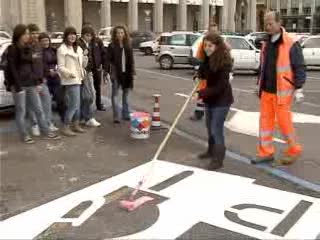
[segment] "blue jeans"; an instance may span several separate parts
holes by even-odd
[[[114,80],[113,82],[112,80],[112,102],[113,114],[114,120],[119,120],[120,113],[119,100],[119,94],[120,86],[117,81],[118,80]],[[129,89],[123,89],[122,92],[122,119],[129,118],[129,108],[128,101]]]
[[[71,124],[72,122],[79,121],[80,119],[80,85],[66,85],[65,88],[66,106],[66,110],[64,118],[64,124],[67,125]]]
[[[84,80],[83,79],[83,83],[81,86],[81,119],[87,121],[93,118],[94,109],[95,97],[95,92],[92,73],[88,73],[88,74]],[[84,94],[84,89],[85,91],[86,94]]]
[[[41,132],[46,135],[49,133],[49,127],[47,121],[45,120],[45,116],[43,111],[40,97],[37,89],[35,85],[31,87],[26,87],[22,89],[24,90],[18,93],[17,93],[13,91],[13,97],[15,105],[15,117],[18,130],[22,138],[24,138],[28,136],[29,135],[27,131],[25,118],[26,116],[26,104],[28,104],[28,108],[35,113],[36,119],[39,125]]]
[[[206,114],[206,125],[207,127],[209,140],[214,144],[225,145],[224,134],[224,123],[228,113],[230,109],[230,106],[224,107],[211,107],[207,105],[205,110]]]
[[[42,106],[46,121],[49,126],[52,122],[52,99],[47,85],[45,84],[41,84],[41,90],[39,93],[39,94],[41,101]],[[27,111],[30,122],[31,122],[32,126],[37,124],[37,119],[36,115],[34,111],[28,107]]]

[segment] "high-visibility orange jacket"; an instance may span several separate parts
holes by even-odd
[[[278,104],[282,104],[288,102],[288,100],[293,94],[295,90],[295,77],[290,58],[290,51],[295,42],[283,28],[282,31],[282,40],[279,44],[278,55],[276,66],[277,94]],[[261,69],[260,76],[258,81],[260,94],[261,96],[261,90],[264,73],[264,67],[266,51],[266,44],[264,43],[262,47],[260,59]]]

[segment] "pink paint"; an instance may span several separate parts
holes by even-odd
[[[144,196],[132,201],[126,200],[124,200],[120,201],[120,207],[127,210],[128,211],[132,211],[136,209],[145,203],[151,201],[155,199],[153,198],[148,196]]]

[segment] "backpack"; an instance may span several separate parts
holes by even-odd
[[[4,82],[3,82],[5,86],[6,90],[10,92],[9,79],[8,62],[8,57],[7,59],[8,51],[10,46],[8,46],[6,50],[3,53],[1,57],[0,66],[0,70],[2,70],[4,74],[3,73],[4,78]]]

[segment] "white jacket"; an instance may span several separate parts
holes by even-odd
[[[83,51],[80,46],[77,48],[77,52],[74,52],[74,51],[73,47],[69,47],[65,44],[63,43],[58,49],[57,53],[58,71],[59,74],[61,79],[61,84],[64,85],[80,85],[85,75],[85,68],[88,62],[88,58],[83,56]],[[72,74],[76,77],[70,77],[71,73]]]

